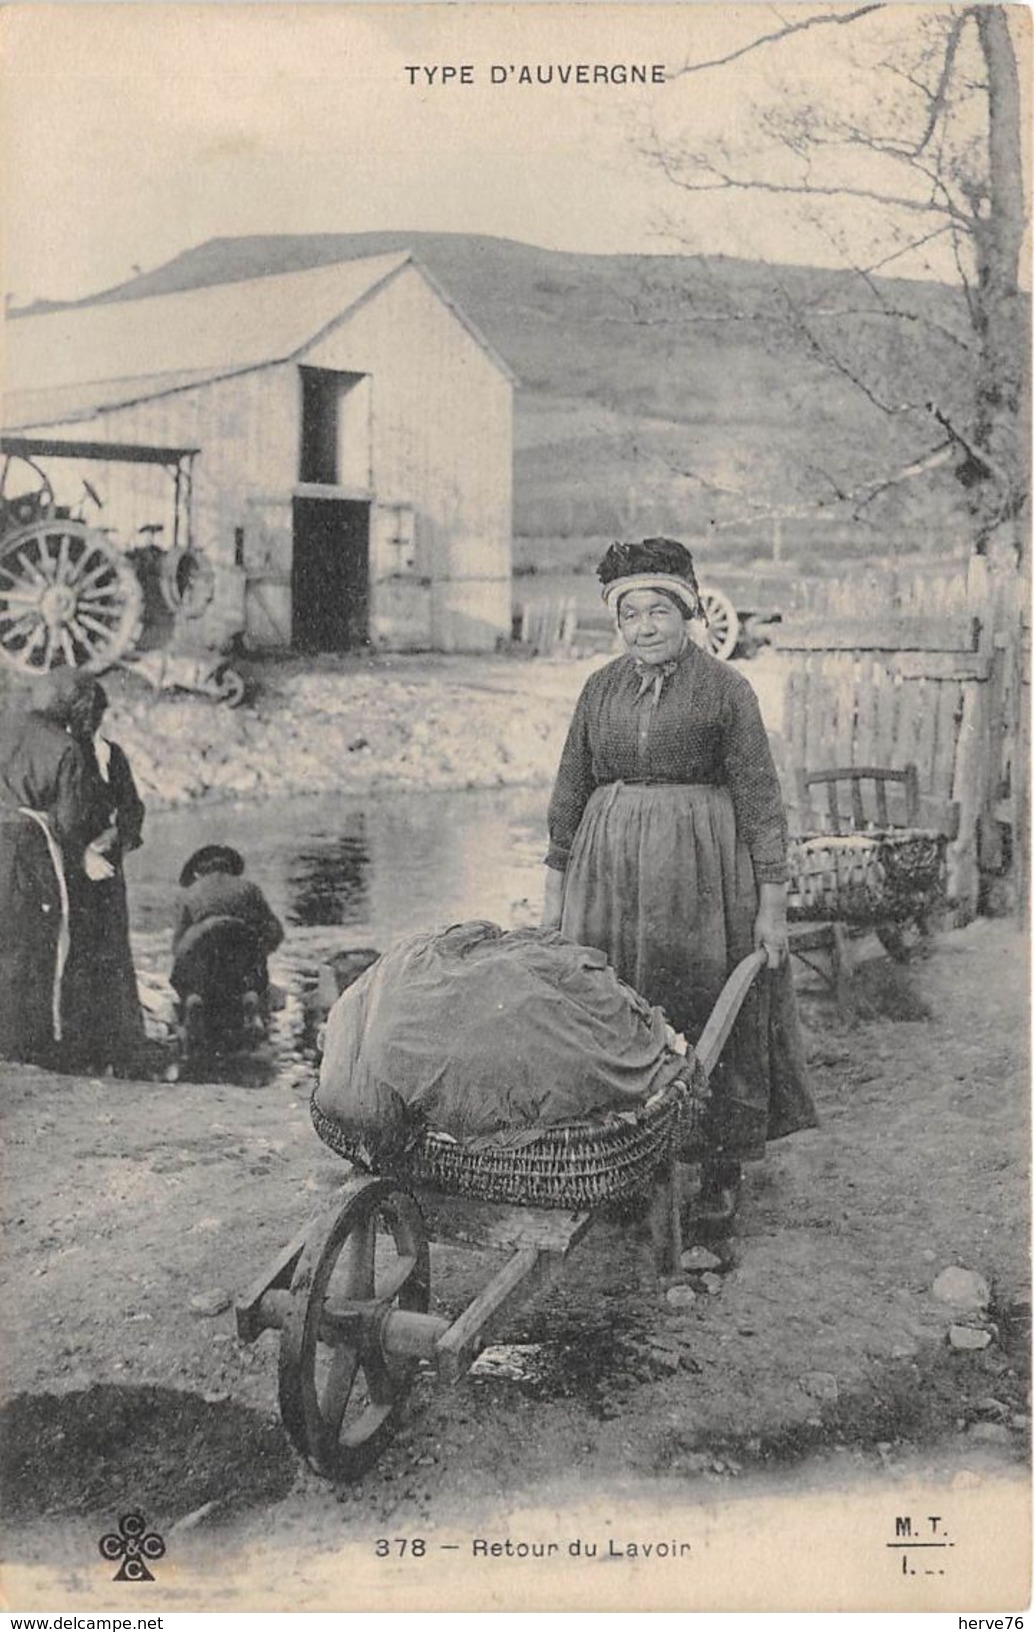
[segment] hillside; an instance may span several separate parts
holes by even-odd
[[[515,519],[519,564],[540,563],[544,556],[577,563],[581,537],[656,530],[713,537],[718,555],[745,558],[771,550],[774,512],[784,512],[782,545],[788,557],[808,556],[815,548],[848,552],[907,550],[960,530],[958,488],[945,468],[869,497],[869,488],[927,451],[939,439],[926,411],[886,414],[871,399],[953,407],[965,392],[965,315],[959,294],[936,284],[865,278],[850,273],[707,257],[572,255],[487,236],[389,233],[253,236],[210,240],[94,300],[124,300],[320,265],[408,247],[514,369],[520,382],[515,439]],[[864,378],[867,396],[847,373]]]

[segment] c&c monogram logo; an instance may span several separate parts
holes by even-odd
[[[163,1538],[156,1532],[147,1530],[145,1516],[137,1511],[122,1516],[119,1521],[119,1532],[105,1534],[98,1543],[101,1556],[112,1562],[121,1559],[120,1568],[113,1579],[117,1581],[153,1581],[154,1577],[144,1560],[155,1561],[163,1557],[166,1550]]]

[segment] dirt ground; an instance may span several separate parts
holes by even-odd
[[[822,1127],[771,1148],[768,1160],[751,1171],[738,1233],[710,1281],[685,1273],[696,1300],[675,1308],[651,1269],[643,1223],[603,1218],[576,1250],[558,1284],[490,1337],[524,1349],[525,1376],[470,1375],[450,1392],[418,1376],[400,1433],[364,1481],[336,1493],[301,1465],[278,1424],[276,1336],[240,1345],[230,1302],[347,1176],[347,1167],[317,1142],[309,1121],[305,1072],[236,1083],[143,1083],[63,1077],[0,1065],[6,1124],[2,1189],[7,1303],[0,1440],[11,1607],[54,1606],[52,1567],[60,1560],[70,1602],[94,1602],[112,1572],[97,1574],[97,1538],[121,1513],[137,1508],[201,1573],[161,1600],[168,1606],[219,1608],[231,1589],[219,1572],[237,1548],[280,1549],[263,1607],[329,1607],[308,1565],[373,1530],[400,1537],[548,1500],[574,1507],[605,1491],[633,1490],[659,1504],[712,1506],[789,1480],[793,1488],[893,1482],[930,1458],[944,1477],[1023,1479],[1030,1421],[1026,945],[1011,920],[983,920],[938,936],[929,955],[905,969],[877,959],[861,968],[857,1015],[840,1015],[818,982],[801,993]],[[434,1249],[432,1306],[455,1314],[489,1276],[484,1254]],[[960,1311],[933,1295],[934,1278],[953,1264],[978,1272],[990,1287],[988,1308]],[[947,1338],[953,1322],[977,1333],[985,1348],[955,1349]]]

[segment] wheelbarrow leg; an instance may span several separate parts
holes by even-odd
[[[831,925],[831,974],[836,1006],[840,1015],[847,1019],[855,1012],[854,978],[856,962],[847,927],[834,921]]]
[[[658,1171],[649,1212],[650,1233],[655,1268],[659,1275],[674,1274],[680,1269],[683,1246],[681,1219],[682,1190],[680,1166],[673,1152]]]

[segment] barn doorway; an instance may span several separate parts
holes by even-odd
[[[341,652],[363,645],[368,639],[369,603],[369,502],[349,499],[296,497],[293,501],[292,610],[292,644],[308,652]]]

